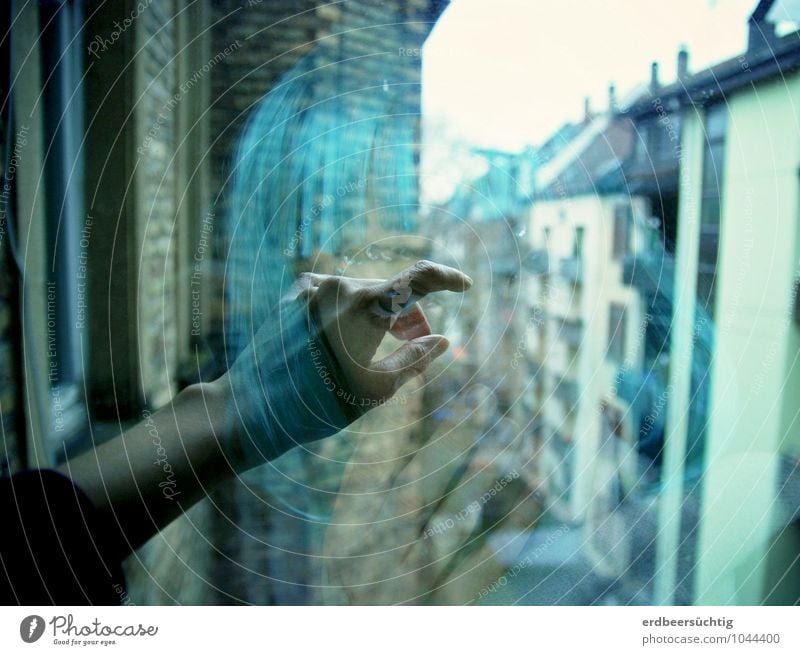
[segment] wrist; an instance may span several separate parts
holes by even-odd
[[[355,408],[344,405],[337,394],[339,373],[336,361],[326,344],[316,341],[321,334],[309,314],[309,308],[303,301],[297,300],[282,303],[268,321],[261,326],[248,346],[239,354],[228,373],[214,383],[217,401],[221,409],[222,433],[219,443],[229,461],[236,471],[246,470],[277,458],[290,449],[327,437],[340,431],[356,418]]]

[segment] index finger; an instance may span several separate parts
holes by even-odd
[[[429,293],[440,291],[448,291],[461,292],[468,290],[472,285],[472,279],[457,269],[426,260],[420,260],[414,265],[384,283],[377,288],[381,304],[386,311],[396,312],[412,304]]]

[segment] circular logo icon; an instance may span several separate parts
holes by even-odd
[[[20,635],[23,641],[27,643],[32,643],[38,640],[43,635],[45,628],[45,623],[43,617],[36,615],[30,615],[22,620],[20,624]]]

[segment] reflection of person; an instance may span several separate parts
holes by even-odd
[[[0,513],[6,521],[0,547],[0,599],[5,603],[115,604],[120,602],[120,560],[205,495],[218,482],[279,455],[292,447],[335,433],[365,411],[391,397],[403,383],[423,372],[431,361],[447,349],[447,338],[434,334],[416,300],[436,290],[465,291],[472,281],[456,269],[422,261],[388,282],[304,273],[295,287],[297,297],[286,302],[258,332],[227,373],[216,381],[189,386],[171,403],[116,438],[63,464],[58,471],[28,471],[0,481]],[[372,361],[386,332],[406,342],[384,360]],[[398,294],[409,302],[397,303]]]

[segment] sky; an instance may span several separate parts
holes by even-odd
[[[423,55],[423,111],[427,122],[446,127],[449,136],[478,146],[518,151],[527,144],[540,144],[567,120],[581,120],[584,96],[589,96],[594,110],[607,108],[609,83],[613,82],[621,99],[635,86],[649,81],[651,61],[659,62],[661,83],[670,83],[675,77],[677,51],[683,43],[688,47],[690,71],[696,71],[741,52],[746,47],[746,21],[758,0],[453,0],[425,44]]]

